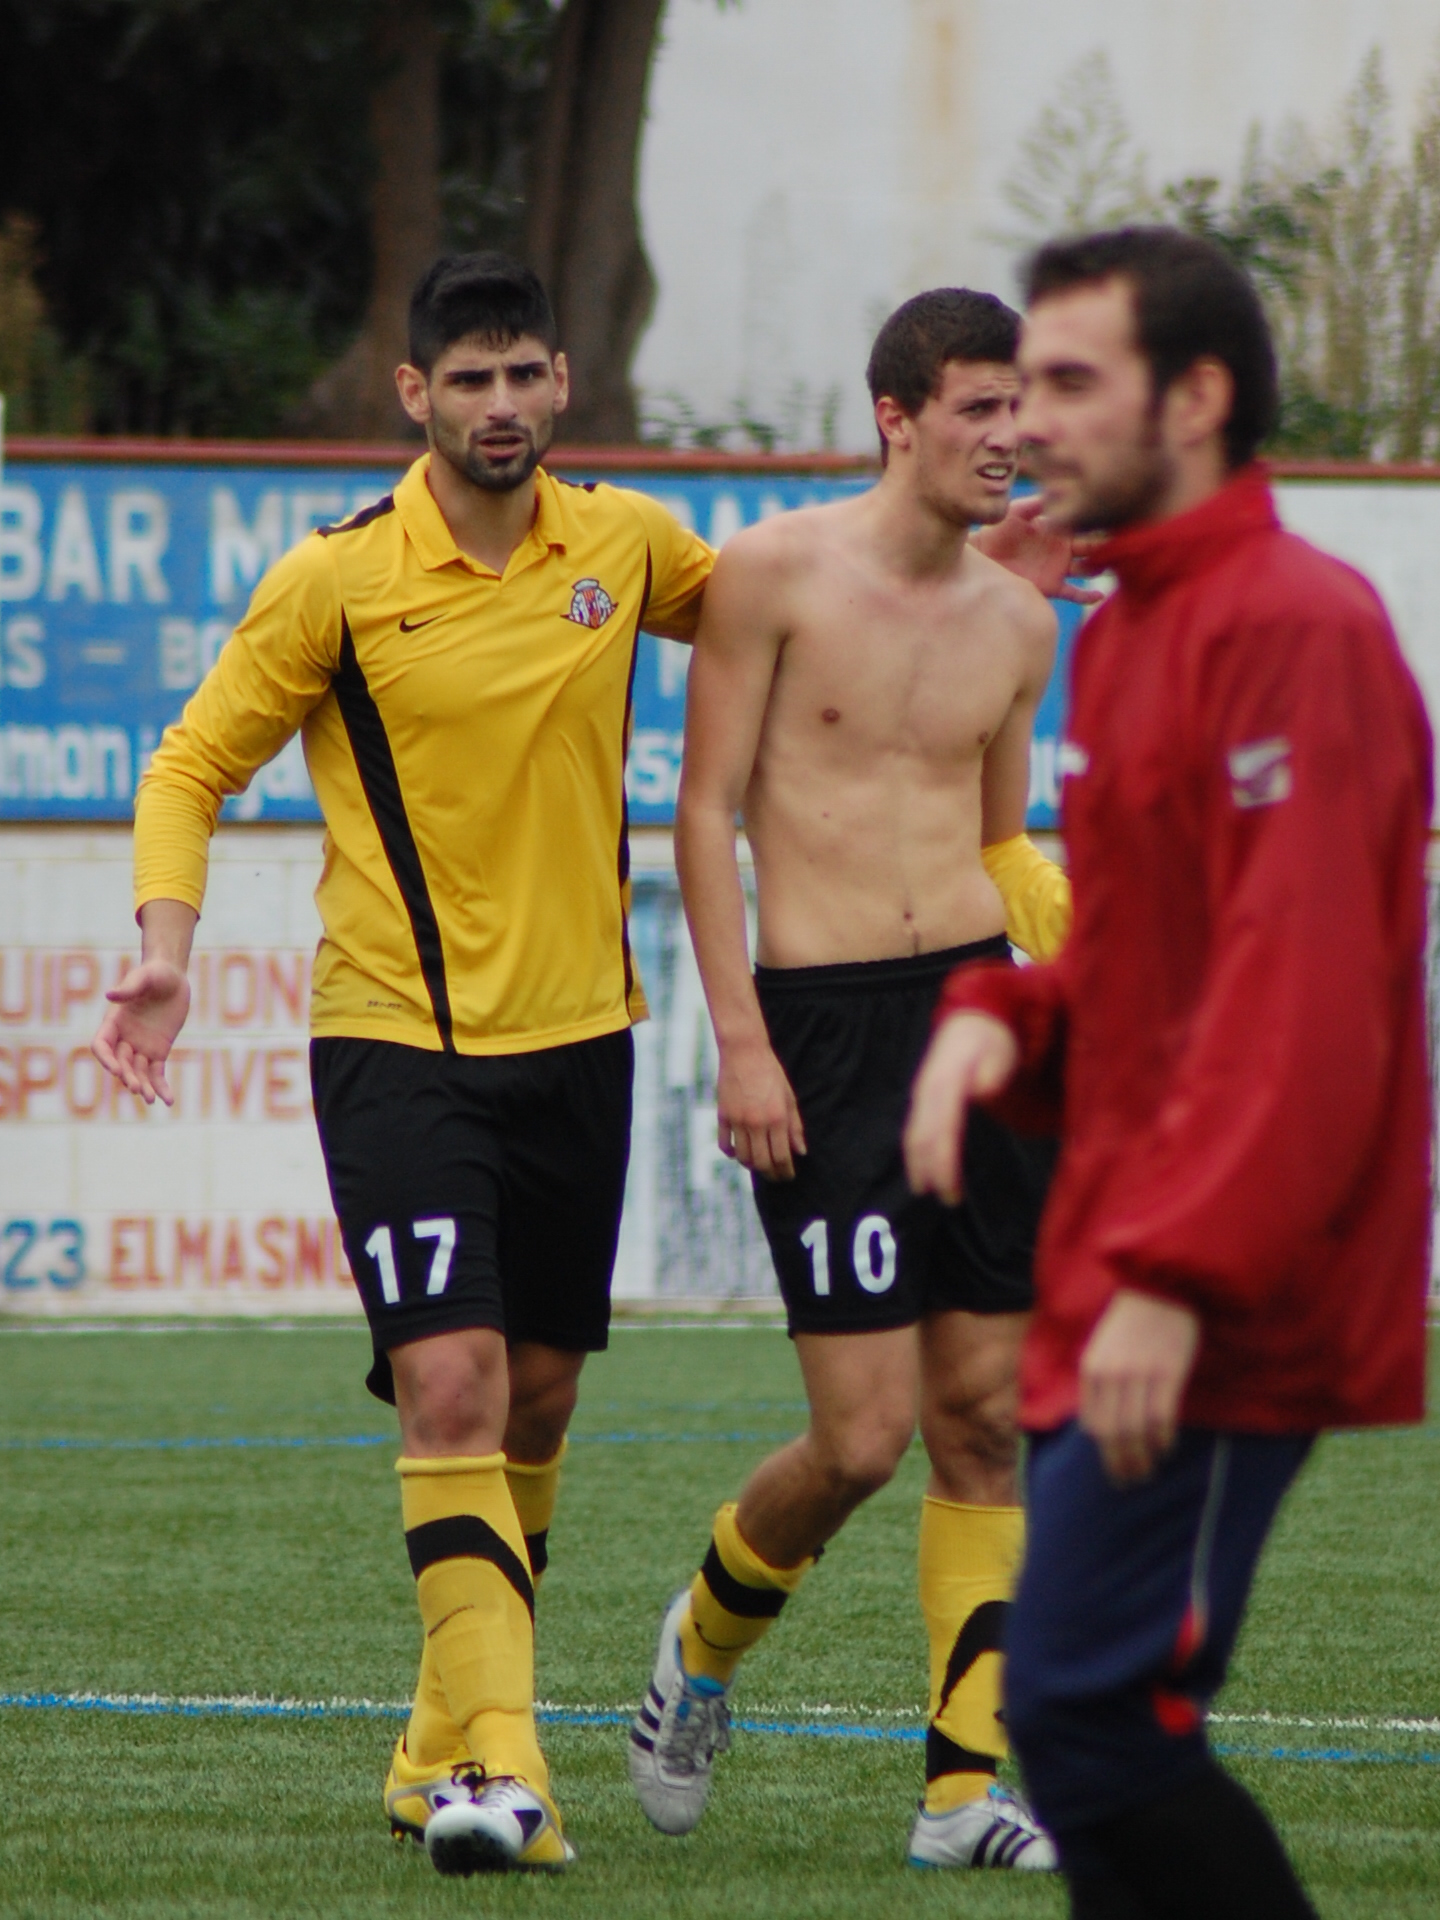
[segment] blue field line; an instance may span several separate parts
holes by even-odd
[[[1228,1758],[1260,1759],[1290,1762],[1311,1762],[1370,1765],[1385,1764],[1440,1766],[1440,1753],[1401,1753],[1345,1748],[1287,1748],[1215,1743],[1210,1750],[1217,1755]]]
[[[407,1719],[411,1708],[402,1705],[370,1702],[305,1702],[268,1700],[174,1699],[162,1697],[65,1694],[34,1692],[0,1693],[0,1708],[76,1711],[147,1717],[268,1719],[297,1720],[358,1719]]]
[[[248,1450],[297,1450],[311,1448],[368,1448],[398,1443],[398,1435],[365,1433],[339,1436],[254,1437],[236,1436],[149,1438],[0,1437],[0,1451],[118,1451],[122,1452]],[[714,1442],[734,1444],[782,1444],[794,1438],[794,1432],[719,1431],[706,1433],[629,1431],[569,1434],[571,1445],[705,1444]]]
[[[81,1711],[145,1717],[212,1718],[296,1720],[405,1720],[410,1707],[396,1703],[361,1701],[306,1702],[278,1700],[75,1694],[35,1691],[0,1693],[0,1709]],[[1279,1762],[1363,1765],[1440,1765],[1440,1753],[1402,1753],[1341,1747],[1299,1748],[1223,1743],[1211,1749],[1221,1757],[1270,1760]],[[915,1744],[926,1738],[920,1727],[887,1727],[802,1721],[736,1719],[736,1730],[766,1736]],[[620,1710],[551,1708],[538,1708],[536,1717],[544,1724],[571,1727],[627,1727],[632,1715]]]

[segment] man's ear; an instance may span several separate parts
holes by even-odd
[[[565,411],[568,406],[570,391],[568,361],[564,351],[557,351],[553,357],[553,366],[555,381],[555,389],[554,412],[559,413]]]
[[[427,376],[419,369],[407,362],[397,368],[395,376],[397,391],[402,405],[407,414],[416,424],[428,427],[432,418],[432,410]]]
[[[1182,447],[1195,447],[1222,433],[1234,406],[1234,378],[1230,369],[1216,357],[1207,355],[1198,358],[1176,378],[1167,392],[1165,404],[1170,423]]]
[[[874,416],[880,435],[890,448],[908,450],[912,444],[913,420],[893,397],[883,394],[874,404]]]

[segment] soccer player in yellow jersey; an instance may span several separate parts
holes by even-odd
[[[327,827],[312,1008],[313,1097],[334,1203],[373,1336],[370,1390],[398,1407],[402,1517],[426,1635],[413,1712],[395,1753],[384,1799],[395,1831],[421,1837],[440,1872],[563,1867],[572,1855],[551,1797],[533,1715],[533,1597],[583,1357],[605,1345],[631,1120],[632,1024],[645,1010],[627,939],[628,867],[623,772],[637,631],[690,638],[713,553],[638,492],[564,485],[539,467],[567,398],[567,372],[546,293],[532,272],[495,254],[441,259],[416,287],[399,395],[430,444],[390,497],[307,540],[270,570],[215,666],[155,755],[137,796],[135,870],[143,957],[117,987],[93,1048],[131,1092],[170,1102],[165,1062],[188,1011],[186,969],[218,810],[298,729]]]

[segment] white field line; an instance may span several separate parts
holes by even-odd
[[[7,1696],[12,1700],[24,1697],[49,1700],[69,1706],[233,1712],[320,1713],[397,1715],[409,1712],[410,1702],[332,1696],[324,1700],[251,1694],[221,1695],[172,1695],[156,1693],[115,1693],[92,1690],[52,1694],[42,1689],[25,1689]],[[1262,1711],[1253,1713],[1211,1713],[1210,1723],[1219,1726],[1257,1726],[1330,1732],[1357,1731],[1440,1735],[1440,1717],[1290,1715]],[[925,1715],[922,1706],[904,1709],[825,1703],[787,1704],[747,1701],[742,1708],[746,1718],[826,1720],[855,1723],[900,1721],[918,1725]],[[542,1699],[535,1704],[541,1713],[570,1716],[633,1714],[638,1702],[561,1702]]]
[[[1211,1712],[1207,1719],[1213,1725],[1258,1726],[1336,1731],[1399,1732],[1421,1734],[1440,1734],[1440,1718],[1420,1718],[1359,1716],[1353,1717],[1278,1715],[1266,1711],[1246,1713]]]
[[[407,1714],[412,1702],[334,1697],[322,1700],[248,1693],[232,1695],[173,1695],[157,1693],[132,1693],[91,1690],[54,1692],[41,1688],[21,1688],[0,1696],[0,1701],[35,1700],[69,1707],[150,1708],[173,1710],[233,1712],[265,1712],[303,1714],[344,1713]]]
[[[360,1317],[333,1318],[317,1316],[314,1320],[268,1320],[259,1318],[215,1324],[198,1317],[160,1322],[116,1320],[8,1321],[0,1325],[0,1336],[85,1336],[122,1334],[140,1336],[201,1333],[218,1335],[240,1333],[366,1333],[366,1326]],[[614,1320],[610,1332],[646,1332],[773,1331],[784,1327],[779,1315],[757,1315],[738,1319]]]
[[[363,1319],[318,1317],[314,1319],[229,1321],[219,1324],[197,1317],[180,1320],[155,1321],[101,1320],[37,1320],[32,1323],[7,1321],[0,1325],[0,1336],[24,1337],[117,1335],[146,1336],[185,1334],[224,1335],[242,1333],[362,1334],[367,1331]]]

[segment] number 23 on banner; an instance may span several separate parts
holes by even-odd
[[[0,1226],[0,1279],[7,1290],[33,1289],[46,1282],[63,1290],[80,1286],[85,1279],[84,1228],[77,1220],[53,1219],[48,1224],[27,1219],[10,1219]]]

